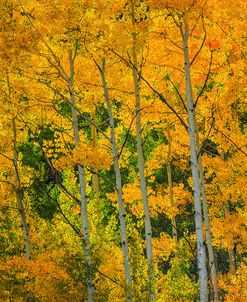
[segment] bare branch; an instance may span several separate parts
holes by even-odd
[[[225,138],[234,145],[237,149],[238,150],[247,157],[247,153],[240,148],[232,139],[223,132],[217,128],[213,125],[212,128],[217,132],[218,132]],[[211,125],[211,123],[205,119],[206,122]],[[204,116],[198,113],[199,115],[203,117]]]
[[[131,61],[128,61],[112,49],[109,50],[111,51],[125,62],[127,66],[132,67],[130,68],[135,68],[140,77],[147,85],[159,98],[162,102],[166,104],[169,109],[175,114],[185,128],[187,132],[187,125],[180,115],[177,112],[168,102],[166,98],[153,87],[139,72],[136,68]]]
[[[206,88],[208,80],[209,80],[211,68],[212,62],[212,57],[213,53],[211,49],[210,54],[211,54],[210,57],[209,67],[208,70],[205,81],[204,82],[203,86],[200,91],[195,101],[194,106],[196,108],[197,103],[199,99],[202,95],[204,91]]]
[[[210,128],[206,137],[202,143],[200,147],[197,155],[197,160],[201,155],[202,149],[204,149],[204,147],[210,135],[214,125],[215,120],[214,113],[213,111],[212,113],[212,121],[210,127]]]
[[[85,166],[86,170],[87,170],[93,174],[97,175],[98,176],[104,180],[115,188],[117,188],[115,184],[113,183],[107,178],[98,172],[97,172],[94,170],[90,168],[86,167]]]
[[[170,83],[171,83],[177,94],[182,103],[185,110],[187,113],[187,108],[184,100],[179,90],[170,78],[169,77],[167,78]]]
[[[54,198],[49,194],[50,193],[46,191],[48,190],[45,190],[45,194],[48,195],[46,196],[55,202],[58,208],[60,213],[63,217],[68,225],[74,230],[74,232],[82,238],[83,238],[83,236],[81,232],[75,225],[71,223],[69,219],[67,218],[62,209],[59,203],[56,198]]]
[[[206,33],[205,26],[203,18],[202,20],[204,35],[203,40],[198,50],[194,56],[190,63],[190,66],[192,66],[192,65],[196,59],[197,57],[200,53],[204,45],[206,40],[206,35],[207,37]]]

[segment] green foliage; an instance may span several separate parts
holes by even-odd
[[[54,215],[58,210],[57,201],[58,203],[58,194],[56,188],[54,184],[50,184],[48,185],[43,182],[44,183],[40,182],[37,181],[32,184],[29,189],[29,192],[31,204],[32,209],[42,218],[44,219],[51,220],[54,216]]]
[[[78,120],[78,126],[79,130],[83,130],[84,133],[87,139],[90,140],[92,139],[92,127],[90,123],[91,118],[90,113],[84,112],[80,114],[79,113]]]
[[[165,144],[169,143],[168,142],[164,135],[162,130],[154,127],[150,125],[150,130],[148,130],[144,136],[143,143],[143,150],[145,161],[149,160],[151,157],[152,151],[158,146],[163,143]]]
[[[67,101],[65,100],[61,100],[61,101],[55,104],[59,113],[63,116],[69,118],[73,117],[72,116],[71,104]]]
[[[42,153],[39,147],[31,141],[28,141],[19,146],[18,151],[22,153],[22,163],[24,166],[28,166],[36,170],[39,170],[40,168],[40,161],[43,157]]]
[[[160,213],[156,216],[151,218],[152,230],[152,234],[154,238],[160,236],[160,233],[165,232],[172,236],[172,228],[171,221],[164,213]]]
[[[1,207],[0,209],[2,214],[0,217],[0,257],[1,261],[4,261],[9,257],[16,255],[20,255],[22,251],[22,247],[20,245],[18,233],[16,232],[16,228],[20,228],[19,227],[20,222],[15,220],[13,222],[13,212],[15,209],[11,209],[5,208],[5,209]],[[17,213],[17,208],[16,211]]]

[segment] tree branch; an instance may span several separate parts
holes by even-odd
[[[207,75],[202,88],[201,89],[196,99],[194,104],[194,108],[196,108],[197,104],[197,103],[199,99],[202,95],[204,91],[206,88],[208,80],[209,80],[211,67],[212,63],[212,55],[213,53],[211,49],[210,53],[211,53],[210,57],[210,61]]]

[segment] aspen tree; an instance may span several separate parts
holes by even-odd
[[[80,202],[82,225],[82,232],[84,240],[84,252],[86,264],[86,279],[88,294],[88,302],[94,302],[94,287],[92,279],[92,263],[91,256],[90,237],[88,220],[87,207],[86,191],[85,178],[85,173],[84,169],[82,165],[78,164],[77,167],[79,176],[80,194]],[[79,147],[80,143],[78,120],[76,106],[73,83],[74,85],[74,59],[72,54],[72,50],[68,50],[70,73],[68,79],[68,85],[70,96],[70,101],[72,113],[72,120],[74,135],[75,143],[77,148]]]
[[[171,161],[171,138],[170,127],[169,123],[167,127],[168,143],[168,148],[166,164],[168,180],[168,187],[170,203],[172,208],[174,208],[174,201],[173,184],[172,180]],[[178,240],[177,227],[176,218],[173,214],[171,221],[172,219],[172,233],[174,238],[176,242],[176,244],[178,244]]]
[[[234,254],[233,248],[231,245],[228,249],[229,265],[229,270],[230,274],[235,275],[236,273],[235,259]],[[227,201],[226,200],[224,208],[225,210],[225,217],[229,219],[230,215],[229,206]]]
[[[21,184],[19,172],[18,156],[17,141],[16,116],[12,118],[13,141],[13,155],[14,177],[14,182],[15,192],[17,203],[18,209],[20,214],[23,233],[25,249],[26,258],[28,261],[31,260],[31,252],[30,239],[28,226],[26,217],[26,213],[24,203],[23,201],[24,197],[23,188],[21,188]],[[11,87],[8,75],[7,74],[6,79],[8,90],[8,96],[10,103],[12,96]]]
[[[98,169],[96,168],[94,168],[93,172],[94,172],[92,176],[93,190],[94,196],[97,200],[98,199],[99,189],[99,182]],[[95,147],[97,146],[97,136],[96,138],[97,131],[96,127],[92,126],[92,146]],[[94,124],[96,124],[96,109],[92,114],[92,119]]]
[[[178,23],[183,42],[184,66],[185,78],[186,94],[186,98],[188,109],[188,130],[190,142],[190,157],[192,173],[193,180],[195,219],[195,224],[197,239],[197,259],[199,275],[200,285],[200,301],[204,302],[208,301],[207,271],[206,260],[206,253],[204,241],[203,230],[203,218],[201,204],[201,197],[199,169],[197,155],[196,142],[196,138],[195,109],[193,99],[191,79],[190,74],[190,70],[189,51],[188,44],[189,30],[187,17],[185,15],[183,25],[184,23],[184,30],[182,24],[183,23]]]
[[[111,145],[114,162],[114,168],[116,185],[118,205],[120,225],[121,237],[121,241],[124,263],[124,269],[127,289],[126,287],[126,301],[129,302],[132,300],[131,293],[131,275],[129,259],[128,244],[127,236],[126,219],[122,189],[122,182],[117,149],[115,133],[114,124],[114,120],[112,112],[112,108],[108,92],[107,82],[105,76],[105,57],[102,60],[102,66],[100,69],[103,87],[105,100],[107,105],[109,119],[110,133],[111,133],[110,138]]]
[[[12,119],[13,135],[13,149],[14,153],[13,156],[14,172],[15,170],[14,176],[14,180],[15,192],[17,201],[18,209],[20,213],[23,232],[25,247],[26,258],[28,261],[31,260],[31,253],[30,240],[28,227],[27,223],[25,207],[24,206],[23,199],[24,195],[21,187],[20,180],[18,165],[18,160],[17,141],[17,137],[16,122],[15,118]]]
[[[209,261],[209,267],[213,290],[213,295],[214,301],[219,301],[218,290],[218,283],[217,276],[216,261],[213,249],[212,242],[212,236],[210,228],[210,222],[209,218],[207,202],[205,188],[205,183],[204,179],[203,166],[202,162],[200,145],[198,128],[197,121],[195,118],[196,136],[196,141],[197,153],[200,183],[201,198],[203,209],[203,213],[206,229],[206,240],[208,253]]]
[[[140,82],[137,71],[138,65],[136,45],[136,34],[135,31],[132,35],[133,43],[132,51],[133,55],[132,73],[135,91],[135,102],[136,112],[136,139],[138,160],[138,164],[140,184],[144,211],[145,236],[146,246],[146,251],[148,266],[148,275],[150,291],[150,301],[156,301],[155,287],[154,280],[154,266],[152,246],[152,231],[148,199],[147,188],[145,176],[144,158],[143,154],[142,139],[141,114],[141,107],[140,86]],[[132,25],[136,24],[135,23],[135,18],[134,1],[131,1],[131,11]]]

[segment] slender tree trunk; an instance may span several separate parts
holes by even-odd
[[[235,259],[234,252],[232,247],[230,247],[228,248],[229,262],[229,270],[231,274],[235,275],[236,273]],[[228,202],[225,202],[225,217],[228,218],[230,217],[230,213],[229,209]]]
[[[150,301],[156,301],[155,281],[154,272],[154,265],[152,247],[152,231],[150,215],[146,182],[145,175],[144,160],[142,142],[141,116],[140,107],[141,100],[140,97],[140,86],[137,69],[138,65],[136,51],[136,35],[134,32],[132,36],[133,38],[133,62],[132,73],[135,91],[136,111],[136,140],[137,146],[138,164],[140,184],[144,211],[145,236],[146,246],[146,251],[148,266],[148,273],[150,293],[149,295]],[[134,26],[135,20],[134,4],[131,0],[132,18],[132,23]]]
[[[229,272],[234,275],[236,274],[235,258],[234,254],[233,247],[230,246],[228,249],[229,263]],[[230,214],[228,202],[226,199],[224,206],[225,213],[225,217],[228,218],[230,217]],[[222,161],[224,161],[224,153],[222,153],[221,156]],[[221,191],[220,191],[222,196],[223,198],[223,195]]]
[[[195,222],[197,241],[197,259],[199,275],[200,285],[200,301],[204,302],[208,301],[207,277],[206,256],[206,252],[204,243],[203,230],[203,221],[200,195],[200,182],[198,162],[197,157],[196,142],[196,138],[195,111],[192,92],[192,88],[190,74],[190,66],[188,44],[189,31],[188,26],[187,17],[184,22],[184,32],[181,24],[180,26],[183,42],[184,61],[185,75],[186,93],[186,97],[188,109],[188,128],[190,143],[190,153],[192,173],[194,189],[194,200],[195,218]]]
[[[171,139],[170,130],[170,126],[169,124],[167,129],[168,137],[168,149],[166,165],[167,169],[168,182],[168,186],[169,196],[171,208],[174,208],[174,202],[173,185],[172,181],[171,164]],[[178,243],[178,239],[177,228],[176,217],[174,216],[172,216],[172,231],[173,237],[175,240],[177,246]]]
[[[124,263],[124,269],[127,288],[126,291],[126,301],[129,302],[131,301],[131,277],[129,260],[128,245],[127,238],[126,217],[124,207],[124,203],[122,193],[122,183],[120,169],[119,167],[118,154],[115,135],[114,124],[114,119],[113,119],[111,103],[109,97],[106,79],[105,78],[105,60],[103,57],[102,62],[101,74],[105,100],[107,105],[109,118],[109,123],[111,135],[111,142],[112,152],[114,160],[114,168],[116,180],[116,185],[118,204],[119,215],[121,235],[121,241]]]
[[[214,252],[212,244],[212,237],[210,227],[210,223],[207,204],[205,188],[205,185],[203,169],[201,154],[199,136],[197,121],[195,118],[196,134],[196,142],[198,162],[200,181],[201,198],[202,202],[203,208],[204,219],[206,227],[206,239],[208,252],[209,260],[209,266],[212,284],[213,290],[213,298],[215,302],[219,301],[218,287],[217,274],[216,261]]]
[[[24,195],[21,187],[19,174],[18,167],[18,161],[17,140],[17,136],[16,123],[15,118],[12,119],[13,135],[13,153],[14,175],[14,181],[15,191],[18,209],[20,213],[23,232],[25,249],[26,258],[28,261],[32,259],[31,252],[30,241],[28,225],[27,226],[26,214],[24,205],[23,200]],[[12,93],[11,92],[11,88],[8,75],[6,75],[7,84],[8,90],[8,95],[11,100],[11,98]]]
[[[22,227],[23,231],[25,248],[26,258],[28,261],[31,260],[31,255],[30,240],[28,227],[26,218],[26,214],[23,202],[23,193],[22,189],[20,185],[20,179],[18,169],[18,161],[17,142],[16,123],[14,118],[12,119],[13,131],[13,143],[14,155],[13,160],[15,173],[14,176],[14,180],[15,190],[18,207],[19,212],[20,212]]]
[[[83,166],[78,164],[77,167],[79,176],[80,192],[80,202],[82,225],[82,232],[84,240],[84,253],[86,264],[86,281],[88,296],[88,302],[94,302],[94,286],[92,280],[92,265],[91,254],[90,239],[88,219],[87,208],[86,192],[85,179],[85,172]],[[68,82],[69,91],[70,95],[70,99],[72,114],[72,120],[74,135],[75,142],[77,149],[80,143],[78,121],[75,99],[74,90],[74,64],[71,49],[68,52],[69,57],[70,71]]]
[[[228,247],[229,263],[229,269],[230,273],[234,275],[236,274],[235,260],[234,251],[233,253],[233,249],[231,246],[229,249]]]
[[[95,168],[93,169],[95,173],[92,176],[93,189],[94,197],[98,198],[99,190],[99,183],[98,170],[99,169]],[[96,147],[97,143],[96,132],[96,127],[93,126],[92,129],[92,143],[93,147]],[[94,124],[96,124],[96,115],[94,111],[92,117]]]

